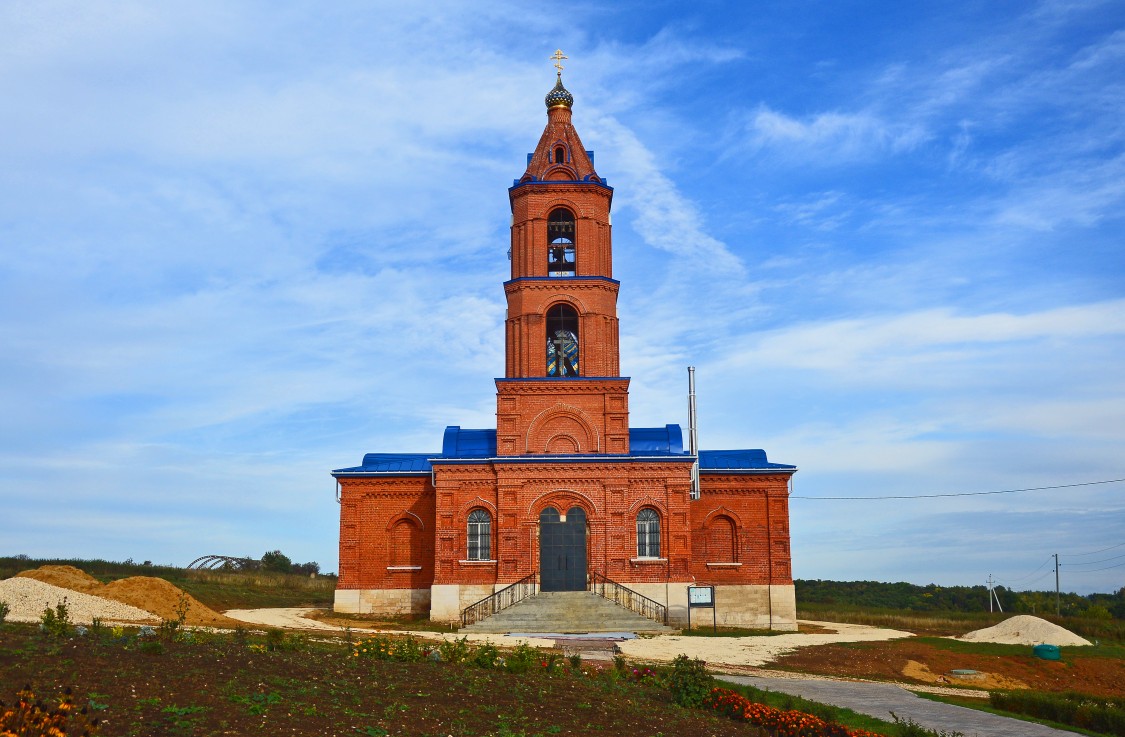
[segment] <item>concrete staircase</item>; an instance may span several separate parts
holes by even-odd
[[[595,594],[584,591],[567,592],[541,592],[478,622],[460,629],[463,633],[566,633],[621,632],[673,633],[673,629],[646,618]]]

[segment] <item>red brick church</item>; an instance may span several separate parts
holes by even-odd
[[[496,429],[446,428],[440,453],[366,453],[360,466],[335,470],[341,509],[337,612],[429,615],[434,621],[459,621],[467,607],[486,599],[494,609],[505,596],[492,596],[515,583],[522,592],[600,589],[610,581],[658,604],[670,625],[682,625],[688,615],[688,586],[714,586],[715,614],[720,624],[795,630],[795,604],[791,570],[788,493],[795,466],[769,463],[763,450],[685,450],[679,425],[640,429],[629,425],[629,377],[620,375],[617,301],[620,282],[613,278],[610,215],[613,190],[597,172],[572,123],[573,96],[563,87],[560,69],[557,85],[546,96],[547,124],[525,171],[508,191],[511,208],[511,278],[503,284],[507,302],[505,372],[496,382]],[[692,615],[710,621],[710,609]]]

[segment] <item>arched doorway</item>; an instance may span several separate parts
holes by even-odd
[[[586,520],[585,511],[579,507],[571,507],[563,518],[554,507],[547,507],[540,513],[540,590],[545,592],[554,591],[581,591],[587,589]]]

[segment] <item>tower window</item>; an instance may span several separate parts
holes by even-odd
[[[637,557],[642,558],[658,558],[660,554],[660,526],[659,517],[656,511],[650,508],[646,508],[641,510],[637,516]]]
[[[573,214],[567,210],[560,207],[551,212],[548,218],[548,275],[552,277],[563,277],[574,276],[576,272],[575,259],[575,222]]]
[[[467,536],[467,560],[491,560],[491,515],[483,509],[475,509],[468,515]]]
[[[560,164],[565,162],[565,150],[561,145],[555,149],[554,156],[554,163]]]
[[[561,304],[551,307],[546,313],[546,360],[548,376],[569,376],[576,377],[580,375],[578,324],[578,316],[576,311],[568,305]]]

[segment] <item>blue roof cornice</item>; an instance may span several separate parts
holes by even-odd
[[[557,186],[592,185],[606,190],[612,195],[614,188],[610,186],[603,181],[596,181],[592,179],[576,180],[541,180],[532,178],[524,181],[514,180],[513,186],[509,188],[510,195],[516,190],[525,186],[538,185]]]

